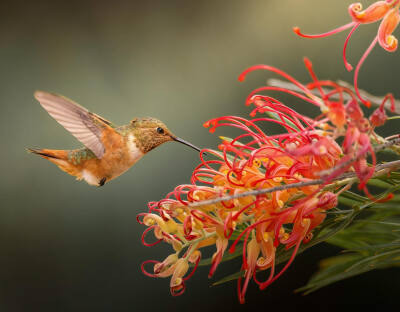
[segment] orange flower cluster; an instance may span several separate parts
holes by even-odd
[[[347,60],[346,55],[346,51],[349,40],[356,29],[362,24],[367,24],[381,21],[378,31],[378,33],[357,64],[354,76],[354,83],[356,94],[363,103],[369,107],[370,103],[361,97],[358,88],[358,79],[359,71],[366,58],[378,42],[381,47],[390,52],[396,51],[398,46],[398,40],[392,34],[397,27],[400,21],[400,15],[399,11],[400,5],[400,0],[386,0],[384,1],[376,1],[364,10],[361,3],[354,3],[349,6],[348,12],[352,20],[352,22],[325,33],[313,35],[303,34],[298,27],[294,27],[293,29],[295,33],[302,37],[309,38],[317,38],[326,37],[343,31],[351,28],[351,29],[345,41],[343,49],[343,58],[346,69],[350,72],[353,68],[352,66]]]
[[[200,153],[201,162],[192,175],[191,184],[178,186],[162,200],[149,203],[149,211],[140,215],[139,222],[147,226],[142,238],[144,245],[150,246],[163,241],[172,245],[173,253],[160,262],[149,260],[143,263],[142,269],[145,274],[152,277],[170,277],[170,288],[173,295],[182,294],[185,289],[185,282],[193,273],[201,258],[201,248],[215,245],[209,276],[214,274],[226,251],[232,252],[242,243],[242,277],[238,279],[238,294],[240,302],[244,302],[246,290],[252,278],[263,290],[283,274],[294,259],[301,244],[312,240],[312,230],[323,222],[327,210],[336,206],[340,186],[328,191],[324,187],[344,172],[355,170],[361,182],[359,186],[367,192],[366,183],[373,173],[375,161],[372,167],[367,166],[367,152],[373,153],[370,141],[374,127],[382,124],[386,117],[382,104],[372,116],[370,121],[364,117],[354,93],[330,81],[319,81],[313,71],[311,63],[307,58],[305,63],[314,81],[306,86],[284,72],[271,66],[259,65],[249,68],[240,75],[239,80],[243,80],[249,72],[260,69],[271,71],[283,77],[300,88],[300,93],[283,88],[267,86],[254,90],[247,99],[247,105],[254,105],[250,120],[234,116],[224,116],[204,123],[213,133],[217,127],[226,126],[240,129],[243,133],[234,139],[225,138],[217,151],[206,149]],[[315,105],[321,109],[321,116],[311,119],[296,112],[275,98],[258,94],[266,91],[279,91],[288,93]],[[282,186],[288,186],[275,191],[210,203],[204,201],[230,195],[234,196],[252,190],[266,190]],[[292,255],[280,271],[276,271],[276,251],[279,245],[292,250]],[[282,126],[286,133],[268,136],[261,128],[262,124],[272,122]],[[300,183],[322,178],[326,179],[322,185],[302,186]],[[145,235],[152,230],[158,241],[150,244],[145,242]],[[256,272],[270,270],[265,280],[261,281],[256,277]],[[153,272],[147,272],[144,267],[148,264],[153,264]],[[344,137],[342,146],[337,145],[336,138]],[[320,98],[311,92],[314,88],[320,91]],[[194,264],[193,270],[188,274],[190,264]],[[331,89],[326,92],[322,87]]]

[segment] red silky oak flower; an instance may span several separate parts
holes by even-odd
[[[361,3],[354,3],[349,6],[348,11],[353,21],[347,24],[322,34],[311,35],[303,34],[298,27],[294,27],[293,29],[296,34],[302,37],[309,38],[317,38],[326,37],[343,31],[351,28],[343,47],[343,60],[346,68],[349,72],[353,69],[352,65],[347,61],[346,54],[347,46],[350,38],[356,29],[362,24],[373,23],[382,20],[377,34],[369,46],[360,59],[356,67],[354,75],[354,86],[358,97],[362,103],[369,107],[371,104],[360,95],[358,87],[358,77],[360,69],[363,63],[376,44],[379,43],[381,47],[390,52],[393,52],[397,49],[398,41],[392,34],[398,25],[400,18],[399,12],[400,0],[388,0],[384,1],[376,1],[363,11]]]
[[[242,287],[241,282],[241,278],[238,279],[238,295],[240,303],[244,304],[245,300],[244,298],[248,285],[248,284],[253,275],[254,274],[257,267],[258,258],[260,251],[260,246],[256,239],[257,238],[252,238],[248,244],[247,245],[247,258],[246,265],[243,264],[241,268],[245,270],[244,283]]]
[[[212,258],[212,262],[208,277],[211,278],[215,272],[215,271],[217,267],[220,263],[223,257],[225,251],[228,245],[228,239],[227,239],[224,237],[218,237],[215,244],[216,244],[217,251],[213,254]]]
[[[189,204],[227,194],[236,194],[256,188],[263,188],[297,182],[304,177],[314,177],[314,171],[325,170],[327,162],[332,165],[339,160],[340,147],[331,148],[327,142],[324,146],[324,151],[319,147],[308,154],[293,154],[286,149],[291,143],[300,148],[314,142],[329,140],[315,132],[304,134],[296,128],[306,129],[301,121],[309,123],[311,121],[296,113],[291,116],[285,113],[292,110],[280,103],[279,106],[263,107],[280,115],[283,121],[279,122],[288,132],[288,137],[276,138],[266,135],[257,124],[264,121],[271,122],[270,118],[258,118],[251,120],[230,116],[219,118],[206,123],[215,129],[222,126],[234,126],[243,130],[244,134],[233,140],[227,140],[220,146],[222,154],[207,149],[207,154],[214,155],[217,159],[205,160],[201,154],[202,163],[195,169],[192,178],[192,185],[179,186],[163,200],[149,204],[149,213],[144,215],[142,223],[155,231],[156,238],[173,245],[175,253],[162,262],[150,261],[144,263],[154,263],[154,274],[145,272],[148,276],[157,277],[171,276],[170,288],[173,295],[183,294],[185,287],[185,281],[192,273],[185,277],[187,270],[187,263],[200,248],[212,245],[216,245],[216,251],[213,256],[209,276],[213,275],[221,261],[228,244],[228,240],[239,224],[242,228],[238,237],[229,249],[231,253],[237,244],[243,239],[243,258],[244,282],[238,281],[239,300],[243,303],[246,290],[251,279],[255,280],[262,289],[276,280],[275,269],[275,254],[277,245],[283,244],[290,248],[295,247],[290,262],[292,262],[300,244],[307,241],[306,236],[311,238],[311,223],[315,227],[323,221],[323,211],[330,201],[323,191],[317,195],[314,190],[306,191],[305,197],[311,196],[309,200],[283,208],[293,195],[300,194],[305,190],[299,189],[290,189],[259,197],[246,197],[211,205],[207,205],[191,208]],[[270,270],[268,281],[260,282],[255,277],[256,270]],[[239,137],[243,139],[247,138],[249,142],[239,144]],[[284,226],[293,224],[292,231]],[[198,186],[199,181],[210,186]],[[279,277],[290,264],[278,273]],[[322,206],[318,197],[324,198]]]
[[[366,119],[353,92],[331,81],[322,81],[318,79],[309,60],[304,60],[313,81],[305,86],[288,74],[272,66],[256,65],[244,71],[238,78],[243,81],[246,75],[255,70],[266,70],[277,74],[298,86],[301,91],[291,91],[284,88],[265,86],[252,91],[246,100],[246,105],[254,105],[250,119],[234,116],[224,116],[213,119],[204,124],[212,132],[221,127],[234,127],[242,132],[234,139],[222,137],[223,142],[218,147],[219,151],[206,149],[200,153],[201,163],[192,171],[191,184],[179,185],[161,201],[148,203],[149,211],[140,215],[144,218],[140,222],[147,226],[142,239],[146,247],[161,242],[169,243],[175,252],[161,262],[150,260],[143,263],[142,269],[145,274],[152,277],[171,277],[170,290],[173,295],[181,295],[185,289],[185,282],[194,272],[200,260],[202,247],[214,246],[215,251],[211,259],[210,278],[222,262],[226,250],[231,253],[242,243],[242,274],[237,283],[239,300],[242,304],[249,284],[253,279],[261,289],[265,289],[285,272],[294,260],[301,245],[310,241],[313,236],[313,230],[326,219],[326,211],[336,206],[339,189],[327,191],[323,188],[344,172],[355,171],[360,181],[359,187],[371,197],[365,185],[374,173],[376,159],[370,140],[374,128],[384,122],[384,118],[380,115],[386,100],[391,100],[393,106],[393,98],[388,96],[371,118],[371,122]],[[276,98],[263,94],[270,91],[282,92],[299,98],[320,108],[322,114],[314,119],[299,114]],[[240,194],[252,190],[262,190],[322,178],[325,182],[321,185],[291,187],[272,192],[204,204],[205,200]],[[276,250],[280,245],[291,252],[290,258],[280,271],[276,272]],[[274,123],[282,127],[283,132],[275,135],[269,135],[263,131],[263,124]],[[145,243],[144,238],[152,230],[157,240],[153,243]],[[146,272],[143,267],[148,263],[153,264],[153,273]],[[261,275],[268,273],[264,280],[259,280],[257,276],[259,270]],[[368,152],[372,157],[372,166],[367,165]],[[188,274],[189,262],[194,264],[193,270]],[[341,147],[335,140],[339,138],[344,139]],[[344,94],[348,95],[349,100],[344,100]],[[205,151],[209,157],[204,159]],[[319,91],[318,97],[313,91]]]

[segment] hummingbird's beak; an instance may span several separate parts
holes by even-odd
[[[201,149],[184,140],[180,138],[171,136],[173,140],[179,142],[192,148],[200,152],[201,150]]]

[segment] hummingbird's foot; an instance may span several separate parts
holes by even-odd
[[[106,180],[106,179],[104,176],[99,182],[99,186],[103,186],[105,184]]]

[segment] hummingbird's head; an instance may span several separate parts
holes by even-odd
[[[131,124],[136,141],[136,143],[142,152],[146,153],[158,146],[166,142],[170,141],[174,141],[179,142],[192,148],[200,152],[199,148],[184,140],[174,135],[167,127],[164,123],[159,120],[154,118],[149,117],[147,118],[136,118],[131,121]]]

